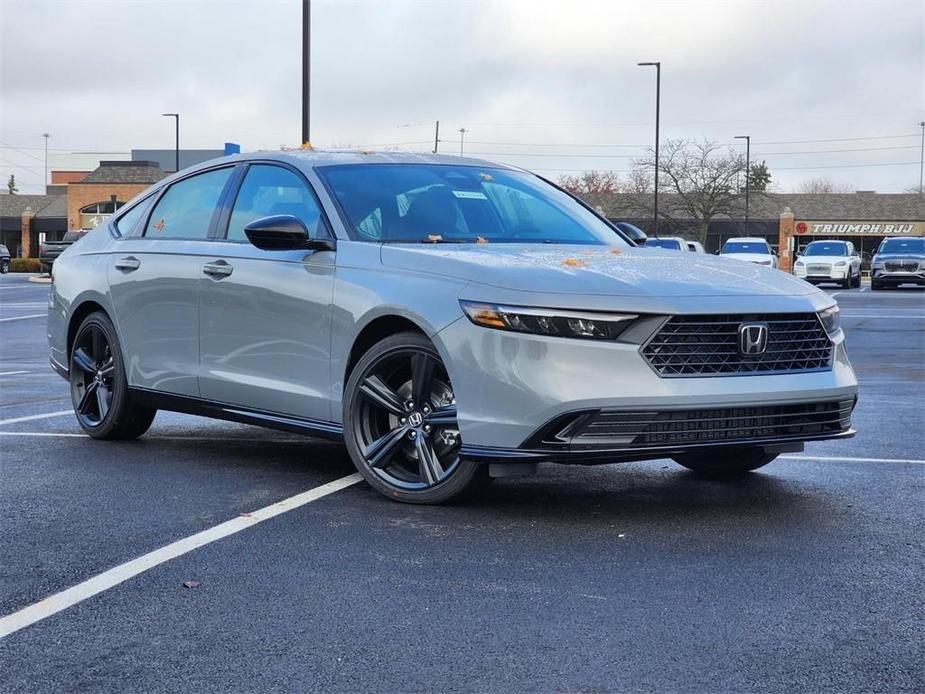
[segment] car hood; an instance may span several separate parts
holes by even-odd
[[[768,263],[773,262],[773,257],[766,254],[752,253],[726,253],[719,256],[725,259],[731,259],[754,263]]]
[[[830,265],[840,261],[849,261],[851,257],[845,256],[802,256],[796,259],[798,262],[802,262],[808,264],[828,264]]]
[[[891,260],[910,260],[921,261],[925,260],[925,255],[921,254],[908,253],[902,254],[893,254],[885,253],[883,254],[877,254],[873,257],[878,261]]]
[[[568,294],[623,296],[790,296],[811,294],[818,291],[802,280],[770,268],[744,263],[730,263],[725,259],[707,255],[646,248],[621,248],[605,246],[577,246],[524,244],[461,244],[457,245],[385,244],[381,247],[381,260],[384,266],[438,275],[474,283],[521,291]]]

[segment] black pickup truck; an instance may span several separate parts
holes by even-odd
[[[68,247],[82,238],[87,232],[85,229],[78,231],[68,231],[60,241],[47,241],[41,244],[39,256],[40,256],[41,270],[44,273],[49,273],[53,264],[55,259]]]

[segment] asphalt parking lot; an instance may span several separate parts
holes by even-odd
[[[667,460],[590,468],[547,467],[536,477],[498,481],[476,499],[444,508],[392,504],[350,477],[326,497],[290,500],[261,522],[261,510],[354,472],[341,446],[249,427],[160,412],[146,437],[131,443],[95,442],[79,434],[65,383],[48,368],[44,328],[46,287],[6,274],[0,287],[0,619],[168,545],[232,520],[249,527],[152,566],[0,639],[0,689],[8,693],[59,690],[102,691],[438,690],[457,691],[631,690],[636,691],[921,691],[925,688],[923,523],[925,506],[925,290],[836,290],[851,357],[862,384],[853,440],[814,443],[737,483],[701,481]]]

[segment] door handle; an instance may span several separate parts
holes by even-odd
[[[136,270],[140,267],[140,260],[132,256],[127,256],[129,257],[122,258],[116,261],[115,266],[118,269],[126,272],[130,272]]]
[[[202,269],[205,274],[215,279],[220,279],[231,275],[233,271],[233,266],[223,260],[219,260],[203,265]]]

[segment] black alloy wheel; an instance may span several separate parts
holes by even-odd
[[[134,439],[146,432],[156,413],[155,409],[134,404],[128,391],[121,354],[113,325],[105,313],[97,312],[92,314],[85,319],[78,330],[72,345],[69,366],[69,377],[72,402],[79,424],[91,437],[101,439]]]
[[[351,374],[345,393],[344,410],[345,437],[351,457],[357,468],[374,488],[391,498],[416,503],[440,503],[461,493],[488,476],[486,467],[459,458],[460,440],[455,398],[447,371],[433,345],[423,335],[416,333],[399,333],[380,342],[362,357]]]

